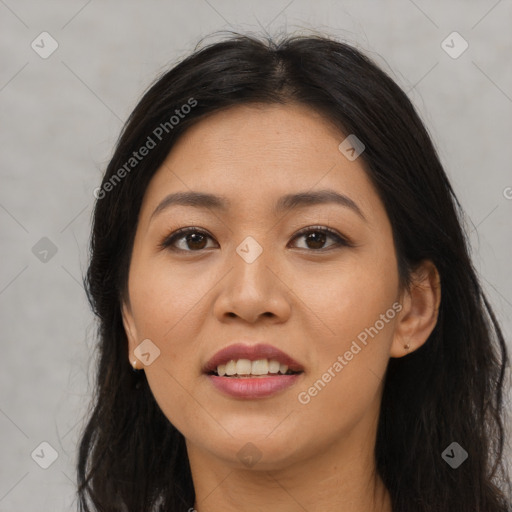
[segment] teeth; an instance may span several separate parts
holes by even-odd
[[[251,367],[252,369],[251,361],[247,359],[241,359],[236,362],[236,373],[239,375],[247,375],[251,373]]]
[[[251,372],[254,375],[264,375],[268,374],[269,368],[269,363],[267,359],[262,359],[260,360],[252,361]]]
[[[228,362],[225,367],[225,371],[226,375],[230,376],[236,374],[236,365],[235,361],[232,360]]]
[[[275,374],[279,373],[284,374],[288,371],[288,366],[284,364],[280,364],[278,360],[258,359],[260,360],[251,361],[248,359],[240,359],[236,361],[231,360],[225,364],[217,365],[217,372],[219,376],[248,375],[260,375]]]
[[[280,364],[278,361],[274,360],[270,360],[268,364],[269,372],[270,373],[275,374],[273,373],[278,373],[280,369]]]

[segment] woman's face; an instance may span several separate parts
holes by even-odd
[[[129,302],[123,309],[131,360],[138,354],[157,403],[171,423],[186,437],[188,452],[232,465],[258,464],[260,468],[277,468],[350,445],[372,450],[384,377],[389,357],[405,355],[397,326],[403,313],[392,231],[386,212],[364,170],[362,159],[338,147],[345,137],[312,110],[298,105],[238,106],[203,119],[184,134],[150,182],[142,204],[129,273]],[[293,376],[215,376],[202,371],[216,352],[233,345],[269,344],[296,360],[303,372]],[[201,200],[194,205],[171,203],[170,194],[193,192],[220,197],[226,203],[222,208]],[[294,199],[280,202],[284,196],[325,192],[342,199],[321,201]],[[241,363],[230,363],[239,373],[267,371],[266,363],[247,364],[242,352]],[[182,234],[170,241],[171,233],[186,227],[197,227],[195,234]],[[274,353],[256,352],[248,359],[280,359]],[[335,234],[321,232],[329,227]]]

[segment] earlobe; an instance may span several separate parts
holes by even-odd
[[[130,306],[123,302],[121,305],[121,311],[123,324],[127,338],[128,342],[128,359],[134,371],[140,370],[138,367],[138,357],[134,355],[134,351],[137,345],[137,333],[135,328],[134,321]]]
[[[424,344],[434,329],[437,322],[441,298],[441,286],[439,274],[434,264],[428,259],[419,264],[411,277],[411,285],[403,294],[402,302],[403,308],[397,320],[394,339],[390,351],[390,356],[395,358],[402,357],[416,350]]]

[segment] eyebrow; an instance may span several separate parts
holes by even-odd
[[[368,222],[358,205],[350,198],[331,189],[325,189],[317,191],[308,191],[285,195],[279,198],[272,211],[276,215],[305,207],[316,205],[331,204],[336,204],[352,210],[366,222]],[[208,209],[212,209],[224,212],[229,209],[231,202],[225,197],[203,192],[191,191],[173,193],[168,195],[161,201],[153,212],[151,218],[169,207],[177,205]]]

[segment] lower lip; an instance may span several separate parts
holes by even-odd
[[[239,378],[233,377],[223,377],[215,375],[207,375],[212,383],[217,389],[226,394],[234,397],[247,399],[268,397],[277,393],[293,385],[302,374],[258,377],[243,377]]]

